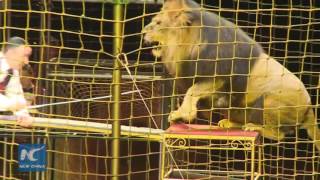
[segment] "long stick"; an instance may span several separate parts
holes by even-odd
[[[67,130],[83,132],[102,133],[110,136],[112,129],[112,124],[100,123],[96,122],[92,122],[77,120],[68,119],[54,118],[37,117],[33,117],[33,122],[32,127],[51,128],[62,129],[65,133]],[[139,127],[121,125],[121,135],[125,136],[134,137],[151,138],[152,140],[161,141],[162,139],[162,135],[165,131],[165,130],[146,127]],[[0,115],[0,124],[4,125],[5,124],[11,125],[16,124],[17,116]],[[13,128],[15,129],[7,128],[0,128],[3,132],[31,132],[35,130],[23,128],[25,129],[19,129]],[[43,130],[36,130],[37,132],[41,132]],[[4,137],[1,133],[0,137]]]
[[[107,95],[109,96],[103,96],[91,98],[83,99],[78,99],[70,101],[59,102],[55,103],[44,104],[38,105],[29,106],[28,109],[40,108],[43,107],[57,105],[72,103],[80,102],[85,101],[90,101],[99,99],[110,98],[113,96],[111,95]],[[132,90],[134,91],[130,91],[122,93],[120,94],[122,95],[130,94],[132,93],[139,92],[139,90]]]

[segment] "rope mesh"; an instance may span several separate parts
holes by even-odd
[[[20,36],[26,39],[33,49],[30,65],[34,72],[33,76],[26,74],[27,82],[35,85],[31,98],[33,105],[63,102],[111,95],[113,62],[118,58],[124,56],[128,59],[128,68],[121,68],[122,80],[120,84],[122,93],[139,90],[142,94],[135,92],[121,96],[120,106],[121,108],[120,123],[131,128],[142,127],[153,129],[165,129],[169,126],[168,119],[170,112],[180,106],[186,93],[176,86],[181,79],[189,80],[193,86],[196,82],[196,76],[169,76],[161,58],[153,56],[151,52],[154,47],[145,44],[141,31],[161,9],[163,0],[129,1],[123,4],[124,8],[123,33],[122,37],[123,45],[121,55],[113,55],[113,27],[116,22],[113,18],[113,5],[112,1],[88,0],[50,0],[46,1],[30,0],[2,0],[0,4],[0,44],[4,44],[10,36]],[[285,0],[280,1],[270,0],[221,0],[217,1],[207,0],[197,0],[202,11],[212,12],[231,21],[262,46],[265,52],[286,67],[303,82],[311,98],[311,106],[315,115],[317,125],[319,126],[320,58],[319,52],[320,26],[320,3],[316,0],[303,1]],[[112,166],[111,145],[112,135],[91,128],[74,129],[61,126],[45,127],[41,126],[26,130],[11,124],[1,126],[0,153],[0,177],[4,179],[110,179]],[[308,136],[306,131],[294,127],[294,132],[281,141],[276,141],[261,137],[259,145],[262,149],[262,179],[319,179],[319,154],[314,146],[314,142]],[[161,150],[160,136],[153,138],[148,131],[144,137],[125,135],[121,138],[120,163],[119,179],[137,180],[141,179],[150,180],[159,179],[161,170]],[[248,170],[251,164],[241,164],[251,158],[250,154],[236,150],[219,150],[215,149],[197,150],[186,147],[182,149],[166,149],[170,154],[165,161],[166,169],[199,170],[231,171]],[[112,124],[112,107],[113,101],[109,98],[58,105],[46,106],[32,111],[34,117],[54,119],[67,119],[105,124]],[[43,172],[18,172],[18,145],[25,143],[47,143],[47,170]],[[218,111],[213,107],[198,110],[207,117],[197,117],[195,123],[217,126],[220,119],[232,108],[229,106]],[[204,147],[214,144],[218,146],[229,142],[205,140],[189,140],[189,146],[195,144]],[[172,175],[181,179],[181,172]],[[231,73],[225,76],[230,78],[235,75]],[[216,177],[221,175],[209,174],[209,176]],[[201,77],[201,71],[194,73]],[[179,44],[184,47],[190,44]],[[229,59],[219,59],[222,62]],[[231,97],[227,103],[231,104]]]

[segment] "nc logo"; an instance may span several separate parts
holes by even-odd
[[[19,144],[18,149],[19,171],[22,172],[26,172],[45,171],[46,169],[46,145],[44,144]]]
[[[45,148],[44,144],[42,147],[38,148],[33,148],[32,150],[32,147],[29,151],[26,149],[22,149],[20,155],[20,160],[22,160],[22,161],[26,160],[26,158],[27,156],[29,160],[32,161],[37,161],[38,159],[34,157],[34,154],[39,151]]]

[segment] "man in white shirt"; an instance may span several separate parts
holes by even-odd
[[[17,118],[17,124],[24,127],[29,127],[32,125],[33,119],[30,115],[27,109],[27,102],[25,98],[20,80],[19,73],[24,65],[29,63],[29,56],[31,55],[32,51],[31,47],[28,46],[25,40],[19,37],[11,37],[2,49],[2,54],[0,54],[0,113],[8,111],[12,112]]]

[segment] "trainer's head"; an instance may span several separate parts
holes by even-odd
[[[29,56],[31,55],[32,51],[31,47],[28,46],[27,42],[23,39],[19,37],[11,37],[6,44],[4,44],[3,50],[3,54],[5,57],[10,67],[14,69],[21,69],[23,66],[24,65],[29,63]]]

